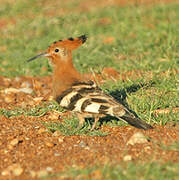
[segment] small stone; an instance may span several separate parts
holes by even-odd
[[[41,178],[48,175],[48,172],[45,170],[41,170],[37,172],[37,177]]]
[[[14,146],[13,146],[9,144],[7,147],[9,150],[13,150]]]
[[[23,88],[30,88],[32,86],[31,83],[30,83],[27,81],[26,81],[22,83],[21,86]]]
[[[18,166],[16,167],[12,170],[12,171],[15,176],[18,176],[22,174],[23,170],[23,168],[19,166]]]
[[[53,169],[52,167],[46,167],[46,170],[50,172],[54,170]]]
[[[33,127],[36,129],[37,129],[41,128],[38,126]]]
[[[29,88],[21,88],[20,87],[19,92],[27,93],[25,94],[31,94],[33,91],[33,89]]]
[[[39,103],[45,98],[41,97],[40,97],[33,98],[33,101],[36,101],[34,102]]]
[[[51,147],[55,146],[54,145],[53,143],[49,142],[45,142],[46,146]]]
[[[6,175],[10,175],[11,173],[15,176],[18,176],[22,174],[23,170],[23,168],[18,164],[13,164],[9,166],[3,171],[2,172],[1,174],[4,176]]]
[[[53,99],[53,96],[49,96],[48,99],[50,101],[54,100]]]
[[[4,152],[4,154],[7,154],[9,151],[5,149]]]
[[[29,172],[32,178],[33,178],[38,174],[34,171],[32,170]]]
[[[2,171],[1,174],[3,176],[5,176],[10,175],[10,171],[6,169]]]
[[[52,136],[57,137],[62,135],[60,131],[55,131],[52,135]]]
[[[22,79],[19,77],[15,77],[15,81],[18,82]]]
[[[138,132],[134,134],[133,135],[129,140],[127,143],[127,145],[130,145],[128,144],[133,145],[137,143],[140,144],[147,143],[148,142],[146,137],[145,137],[143,133],[139,132]]]
[[[41,128],[38,130],[38,134],[44,133],[46,130],[47,129]]]
[[[123,157],[123,160],[126,161],[131,161],[132,160],[132,156],[131,155],[127,155]]]
[[[5,157],[4,162],[7,162],[8,160],[8,158],[6,158]]]
[[[83,149],[90,150],[90,148],[91,147],[87,146]]]
[[[0,146],[3,144],[0,140]]]
[[[18,89],[14,88],[6,88],[4,91],[5,94],[16,93],[20,92],[19,91]]]
[[[29,104],[25,102],[23,102],[19,105],[21,105],[21,108],[25,109]]]
[[[4,101],[7,103],[12,103],[14,100],[15,99],[10,96],[6,96],[5,98],[4,96]]]
[[[151,148],[150,146],[146,146],[145,148],[144,146],[144,151],[147,152],[148,152],[152,149]]]
[[[12,146],[14,146],[18,144],[19,140],[16,138],[14,139],[10,142],[11,147]]]
[[[54,153],[54,157],[55,156],[57,157],[61,155],[58,153]]]
[[[64,137],[62,138],[58,138],[58,142],[61,143],[65,142],[64,141]]]
[[[85,141],[81,141],[79,144],[79,146],[83,148],[87,146],[84,142]]]

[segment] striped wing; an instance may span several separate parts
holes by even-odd
[[[73,84],[73,86],[69,89],[64,92],[59,96],[58,96],[56,100],[59,104],[61,106],[67,109],[68,110],[79,112],[93,113],[98,114],[106,114],[113,115],[113,109],[120,106],[120,104],[115,101],[112,97],[104,93],[93,81],[86,82],[88,83],[82,82]],[[123,109],[123,107],[121,104],[121,108]]]

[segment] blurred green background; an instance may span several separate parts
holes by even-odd
[[[179,7],[178,3],[173,3],[141,4],[134,0],[132,5],[125,1],[107,1],[101,0],[97,1],[81,0],[56,1],[44,0],[33,0],[29,1],[23,0],[14,1],[10,0],[2,0],[0,10],[0,62],[0,71],[1,75],[9,76],[26,75],[31,75],[35,76],[48,74],[51,70],[46,60],[39,60],[38,62],[26,63],[26,60],[44,50],[54,41],[70,37],[75,37],[84,34],[88,35],[88,40],[85,45],[74,52],[74,61],[80,72],[86,72],[89,68],[93,68],[97,71],[107,66],[114,67],[121,72],[134,69],[141,69],[147,71],[158,72],[170,70],[177,67],[178,63],[179,31]]]

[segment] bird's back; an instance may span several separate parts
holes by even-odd
[[[125,107],[121,104],[118,103],[114,98],[109,95],[105,94],[93,81],[89,81],[87,82],[77,82],[73,84],[70,88],[65,91],[60,95],[56,98],[56,100],[60,105],[61,106],[69,110],[77,112],[84,112],[89,113],[104,114],[114,116],[113,112],[115,108],[121,111],[121,115],[125,114]]]
[[[132,113],[124,106],[120,103],[116,101],[113,97],[103,92],[93,81],[88,81],[90,82],[78,82],[74,83],[71,87],[62,93],[61,95],[57,96],[56,100],[59,104],[61,106],[71,111],[81,113],[87,115],[87,117],[94,117],[94,115],[98,115],[102,117],[104,115],[108,115],[117,117],[119,119],[123,120],[136,127],[142,129],[152,129],[153,127],[144,121],[137,117]]]

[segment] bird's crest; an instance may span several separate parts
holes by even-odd
[[[61,49],[63,54],[61,55],[66,55],[67,50],[68,51],[71,51],[76,49],[80,46],[85,42],[86,42],[87,38],[87,36],[85,35],[83,35],[76,38],[73,38],[71,37],[67,39],[63,40],[56,41],[51,45],[48,47],[47,51],[37,55],[33,57],[26,61],[28,61],[29,62],[38,58],[42,56],[51,57],[52,57],[54,53],[58,53],[59,49]]]
[[[83,44],[85,41],[86,43],[87,38],[86,35],[83,35],[76,38],[73,38],[71,37],[67,39],[56,41],[50,46],[48,47],[50,48],[54,48],[55,46],[59,47],[57,46],[65,48],[69,50],[73,50],[77,48]]]

